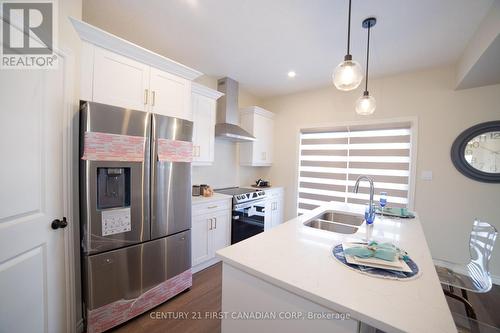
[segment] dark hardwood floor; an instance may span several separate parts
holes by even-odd
[[[221,321],[218,319],[205,319],[204,314],[220,312],[221,310],[222,265],[219,263],[193,275],[193,285],[191,289],[180,294],[163,304],[108,332],[123,333],[163,333],[168,332],[177,333],[213,333],[220,332],[221,328]],[[173,314],[187,313],[188,319],[176,318],[178,319],[152,319],[151,316],[158,317],[158,313]],[[201,313],[202,319],[193,319],[193,314]]]
[[[191,289],[182,293],[165,303],[108,332],[123,333],[163,333],[167,332],[184,333],[216,333],[221,331],[221,321],[217,319],[204,318],[205,314],[221,312],[222,265],[219,263],[193,275],[193,285]],[[477,294],[469,293],[469,299],[477,314],[479,321],[500,329],[500,286],[494,285],[492,290],[485,294]],[[451,311],[465,316],[465,310],[462,304],[446,297]],[[188,318],[160,318],[161,313],[175,315],[182,313],[187,314]],[[202,319],[193,318],[193,314],[202,313]],[[151,316],[159,318],[154,320]]]
[[[487,293],[481,294],[477,294],[469,292],[468,293],[469,300],[475,311],[479,321],[488,325],[495,327],[500,332],[500,285],[493,285],[493,288]],[[465,308],[463,304],[446,296],[450,310],[463,316],[466,316]],[[460,294],[460,290],[455,290],[455,294]]]

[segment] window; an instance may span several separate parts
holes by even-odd
[[[366,204],[369,199],[369,184],[365,180],[360,184],[359,193],[354,193],[353,188],[358,175],[366,174],[374,180],[375,190],[375,200],[378,201],[380,191],[388,192],[388,206],[405,207],[409,205],[411,174],[411,127],[410,123],[400,124],[342,126],[334,129],[324,130],[302,130],[300,136],[300,152],[298,188],[298,213],[302,214],[327,202],[336,201],[349,203]]]

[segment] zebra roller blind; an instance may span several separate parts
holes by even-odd
[[[298,194],[298,214],[304,213],[330,201],[336,201],[349,203],[366,204],[369,200],[369,185],[367,181],[361,182],[358,195],[353,192],[353,187],[358,176],[364,174],[373,178],[375,185],[375,199],[378,204],[379,194],[382,190],[388,193],[388,206],[397,207],[407,207],[409,202],[409,196],[411,161],[411,128],[409,123],[402,124],[340,127],[328,130],[302,130],[300,140],[299,183]]]

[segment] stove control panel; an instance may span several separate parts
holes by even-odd
[[[240,203],[254,200],[261,199],[266,197],[266,195],[265,191],[255,191],[253,192],[246,193],[242,194],[239,194],[234,196],[234,200],[236,203]]]

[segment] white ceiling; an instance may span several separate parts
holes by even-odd
[[[332,69],[342,60],[346,50],[347,0],[105,0],[83,0],[84,20],[117,35],[210,75],[218,77],[229,76],[239,81],[242,87],[259,96],[267,96],[289,93],[331,84]],[[374,16],[379,20],[372,30],[372,42],[370,66],[370,75],[379,76],[455,63],[494,0],[353,0],[352,15],[351,54],[364,66],[366,49],[366,30],[361,28],[361,21],[368,16]],[[289,70],[297,71],[297,75],[293,80],[286,77]]]

